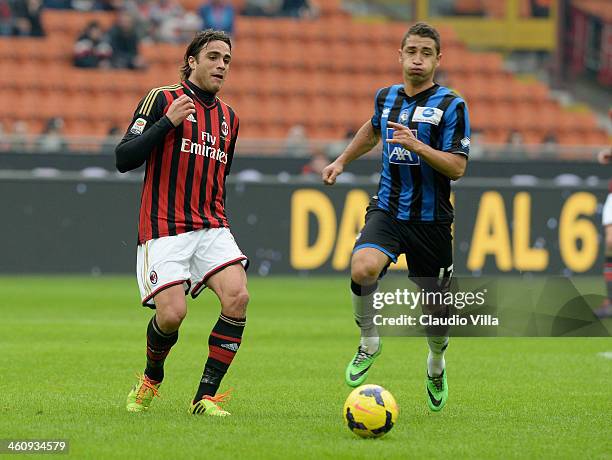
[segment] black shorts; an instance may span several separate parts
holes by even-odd
[[[395,263],[401,254],[406,255],[410,278],[426,278],[447,279],[451,277],[453,268],[451,223],[413,223],[396,219],[384,210],[377,207],[373,202],[368,208],[366,214],[365,225],[357,239],[352,253],[360,249],[369,247],[378,249],[385,254]],[[384,276],[388,265],[379,276]]]

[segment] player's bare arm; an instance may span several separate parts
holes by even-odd
[[[408,127],[389,121],[388,126],[394,129],[393,139],[388,139],[387,142],[400,145],[406,149],[417,154],[433,168],[453,180],[457,180],[463,176],[465,172],[467,164],[467,160],[465,156],[458,154],[449,154],[449,152],[440,151],[433,148],[417,139]]]
[[[193,101],[190,97],[184,94],[172,102],[166,114],[166,115],[174,126],[175,127],[179,126],[185,119],[185,118],[191,114],[196,114],[195,105]]]
[[[327,185],[333,185],[338,175],[342,173],[346,165],[370,151],[377,145],[380,139],[380,134],[372,125],[369,119],[358,131],[350,143],[339,157],[322,171],[322,176],[323,182]]]

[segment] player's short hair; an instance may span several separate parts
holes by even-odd
[[[406,33],[403,38],[401,44],[401,49],[403,49],[405,45],[406,41],[410,35],[416,35],[421,37],[430,38],[434,40],[436,47],[437,54],[441,53],[440,52],[441,46],[441,41],[439,32],[432,26],[426,23],[422,22],[418,22],[411,27]]]
[[[189,65],[189,57],[192,56],[197,59],[198,55],[203,48],[213,41],[222,41],[229,45],[230,51],[232,48],[231,39],[229,35],[223,31],[210,29],[208,29],[197,33],[187,48],[184,57],[183,64],[180,69],[180,75],[182,80],[187,80],[191,74],[192,70]]]

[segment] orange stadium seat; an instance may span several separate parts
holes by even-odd
[[[498,0],[483,0],[484,7],[486,12],[487,16],[499,18],[505,16],[506,12],[506,2],[501,2]]]
[[[483,13],[485,7],[484,0],[456,0],[454,4],[454,13],[462,15],[478,15]]]
[[[334,60],[336,55],[342,52],[342,45],[338,43],[331,43],[326,46],[315,42],[310,44],[305,48],[306,52],[303,56],[304,62],[304,67],[310,71],[315,73],[318,72],[329,71],[334,68],[335,65]]]
[[[256,17],[239,17],[236,23],[236,41],[238,42],[242,40],[254,40],[259,41],[266,40],[273,32],[274,27],[275,28],[273,19]]]
[[[469,62],[470,60],[470,52],[461,48],[459,48],[445,54],[443,53],[440,64],[440,68],[450,72],[461,72],[462,74],[469,73],[475,73],[478,69],[478,63]]]
[[[584,133],[572,132],[562,132],[557,135],[559,144],[563,145],[574,146],[582,145],[589,139],[586,139]]]
[[[15,98],[20,98],[21,93],[19,93],[14,90],[0,85],[0,101],[3,101],[0,104],[0,120],[3,120],[8,117],[9,118],[14,115],[14,109],[11,103]],[[6,130],[6,125],[4,127]]]
[[[566,111],[559,111],[556,115],[557,128],[560,133],[571,132],[577,132],[577,129],[574,128],[574,123],[576,119],[575,115],[573,113]]]
[[[588,145],[592,145],[609,146],[612,142],[612,138],[604,131],[599,129],[594,131],[587,133],[587,138],[585,142]]]
[[[311,0],[311,3],[318,8],[322,16],[330,16],[341,15],[345,14],[341,7],[342,0]]]
[[[180,3],[183,8],[187,10],[193,11],[197,11],[205,2],[202,0],[181,0]]]
[[[483,141],[492,144],[497,145],[501,145],[506,143],[509,135],[508,131],[504,129],[487,129],[482,135]]]
[[[280,40],[284,43],[295,41],[300,41],[301,37],[300,35],[303,28],[302,21],[289,18],[279,18],[270,20],[274,22],[273,27],[270,28],[270,32],[268,36],[272,39]]]
[[[573,5],[588,13],[601,18],[605,21],[612,21],[612,10],[609,1],[605,0],[574,0]]]
[[[313,23],[321,25],[318,27],[324,27],[328,29],[328,33],[325,39],[329,40],[326,44],[337,41],[344,42],[348,42],[350,38],[346,31],[347,30],[353,27],[354,22],[348,16],[340,15],[334,15],[336,16],[325,17]]]
[[[73,50],[74,42],[70,40],[67,40],[61,36],[52,35],[45,39],[44,47],[42,54],[40,51],[36,54],[37,58],[56,63],[60,61],[67,64],[72,64]]]
[[[314,139],[341,138],[348,127],[358,127],[372,116],[375,90],[401,81],[401,70],[397,60],[397,50],[407,27],[405,23],[369,23],[355,21],[340,10],[340,0],[318,2],[324,13],[319,20],[237,17],[237,31],[234,43],[234,61],[229,79],[220,97],[233,105],[241,119],[241,137],[284,139],[291,125],[303,124]],[[46,11],[43,18],[49,35],[43,39],[0,38],[0,97],[3,103],[0,109],[0,120],[23,119],[40,126],[51,116],[64,116],[69,133],[104,135],[112,124],[125,129],[138,102],[152,88],[177,82],[184,45],[159,44],[142,46],[141,52],[150,67],[143,71],[92,70],[72,68],[72,50],[76,35],[94,17],[108,27],[115,19],[112,13],[78,13],[71,11]],[[606,144],[610,139],[598,126],[594,115],[587,110],[567,111],[549,97],[548,86],[536,81],[523,82],[504,70],[500,53],[475,53],[465,48],[451,27],[441,27],[443,52],[452,48],[442,59],[441,69],[445,71],[449,86],[455,89],[468,101],[472,126],[483,133],[484,140],[505,143],[511,130],[520,130],[526,143],[540,142],[547,133],[556,134],[560,142],[572,145],[581,143]],[[489,12],[499,11],[491,0],[482,0],[482,8]],[[192,0],[185,6],[196,9],[200,2]],[[44,62],[44,72],[40,71],[40,62]]]
[[[499,73],[503,72],[503,62],[502,57],[500,53],[486,52],[478,53],[476,62],[480,71],[484,73],[491,74]]]

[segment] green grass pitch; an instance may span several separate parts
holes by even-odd
[[[243,345],[220,390],[233,387],[233,399],[224,406],[234,414],[228,419],[197,418],[185,412],[198,382],[206,355],[208,334],[219,312],[216,298],[208,291],[192,302],[178,342],[167,360],[162,395],[145,415],[125,412],[125,397],[144,366],[145,328],[152,311],[139,306],[135,278],[125,277],[0,277],[0,438],[58,438],[70,440],[70,457],[79,458],[437,458],[611,458],[612,361],[598,353],[612,351],[611,338],[526,339],[508,338],[452,339],[447,355],[450,396],[448,406],[438,415],[427,411],[424,386],[426,342],[419,338],[386,338],[384,351],[371,372],[368,382],[383,385],[393,393],[400,406],[399,422],[385,438],[362,441],[347,430],[340,414],[349,390],[343,380],[345,365],[354,352],[358,335],[352,319],[347,277],[250,279],[251,300]]]

